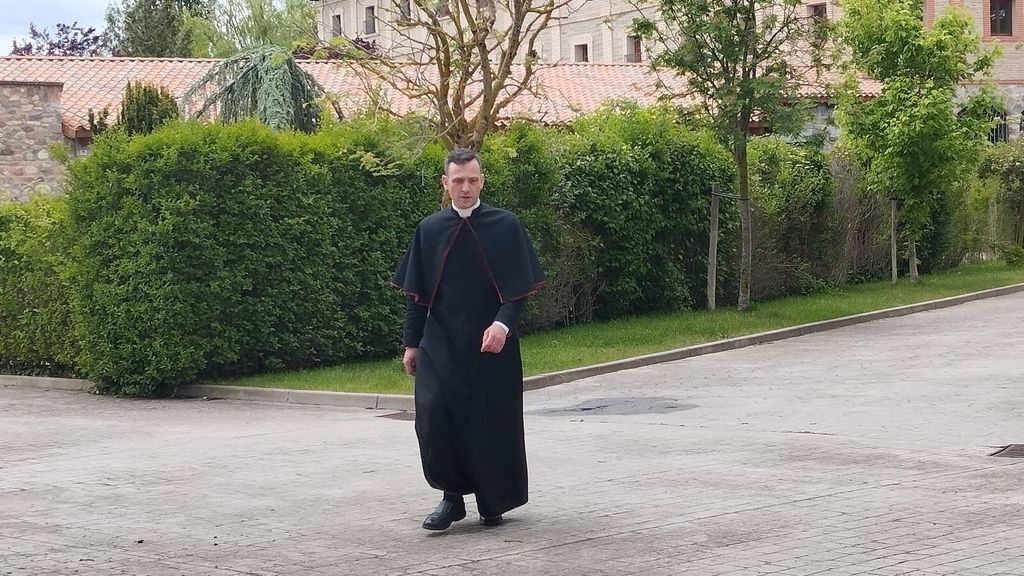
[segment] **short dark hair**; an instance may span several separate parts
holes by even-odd
[[[462,165],[475,160],[482,171],[482,163],[477,153],[473,149],[457,148],[449,153],[445,160],[443,168],[446,175],[450,164]]]

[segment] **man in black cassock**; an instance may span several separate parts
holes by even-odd
[[[482,523],[491,526],[502,523],[502,514],[528,502],[527,476],[522,407],[522,367],[516,324],[527,297],[544,282],[537,257],[523,227],[512,213],[479,202],[484,180],[479,159],[472,150],[457,149],[447,156],[441,181],[453,204],[421,220],[408,250],[396,269],[394,282],[408,297],[403,338],[405,349],[403,361],[406,372],[415,376],[415,426],[425,478],[430,486],[443,491],[443,499],[422,525],[427,530],[444,530],[467,515],[463,495],[474,493]]]

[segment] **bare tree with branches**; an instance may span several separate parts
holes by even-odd
[[[569,9],[569,0],[393,0],[374,22],[364,22],[364,26],[382,26],[393,41],[390,51],[376,52],[362,51],[344,62],[362,77],[365,85],[384,86],[418,108],[427,108],[437,134],[449,149],[456,147],[478,149],[503,112],[523,93],[537,93],[536,70],[543,65],[537,56],[538,38],[551,22]]]

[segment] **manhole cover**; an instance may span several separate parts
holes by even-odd
[[[411,412],[403,411],[390,414],[381,415],[377,417],[396,420],[407,421],[415,421],[415,413]]]
[[[564,415],[568,413],[575,413],[595,415],[626,415],[663,414],[697,408],[697,405],[679,403],[676,399],[665,397],[614,397],[610,398],[596,398],[585,401],[573,406],[539,410],[532,412],[544,415]]]
[[[992,456],[1014,458],[1024,458],[1024,444],[1011,444],[1000,449],[989,455]]]

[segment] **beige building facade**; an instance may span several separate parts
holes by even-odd
[[[1003,109],[992,111],[1002,120],[993,131],[991,140],[1002,140],[1018,138],[1024,128],[1024,49],[1020,44],[1024,39],[1024,0],[926,0],[926,18],[928,22],[949,6],[959,6],[968,12],[973,18],[986,46],[999,46],[1001,53],[994,66],[994,79],[1003,98]]]
[[[544,62],[617,64],[649,61],[652,47],[629,31],[632,21],[642,15],[656,18],[655,4],[620,0],[573,0],[560,10],[550,25],[538,37],[535,56]],[[973,17],[985,45],[998,45],[1002,53],[995,66],[994,75],[1004,99],[1003,108],[992,113],[1005,120],[992,135],[995,140],[1017,137],[1024,127],[1024,43],[1024,0],[924,0],[924,18],[927,26],[949,6],[960,6]],[[392,55],[416,57],[411,46],[422,40],[413,36],[412,28],[399,24],[401,14],[419,10],[411,0],[315,0],[321,38],[327,40],[338,35],[375,42],[380,49]],[[807,16],[835,21],[842,16],[841,6],[834,0],[803,0]],[[965,93],[973,88],[964,86]],[[499,27],[502,15],[499,8]]]
[[[629,29],[633,20],[644,14],[654,14],[653,8],[639,9],[627,0],[573,0],[558,10],[548,27],[538,35],[534,55],[541,61],[555,63],[596,63],[613,64],[646,62],[649,58],[648,46]],[[401,24],[401,15],[420,10],[407,0],[317,0],[313,3],[317,11],[320,38],[328,42],[332,37],[341,36],[375,42],[380,49],[391,54],[401,56],[414,51],[410,46],[423,38],[414,36],[419,31]],[[502,27],[502,11],[498,11],[498,27]]]

